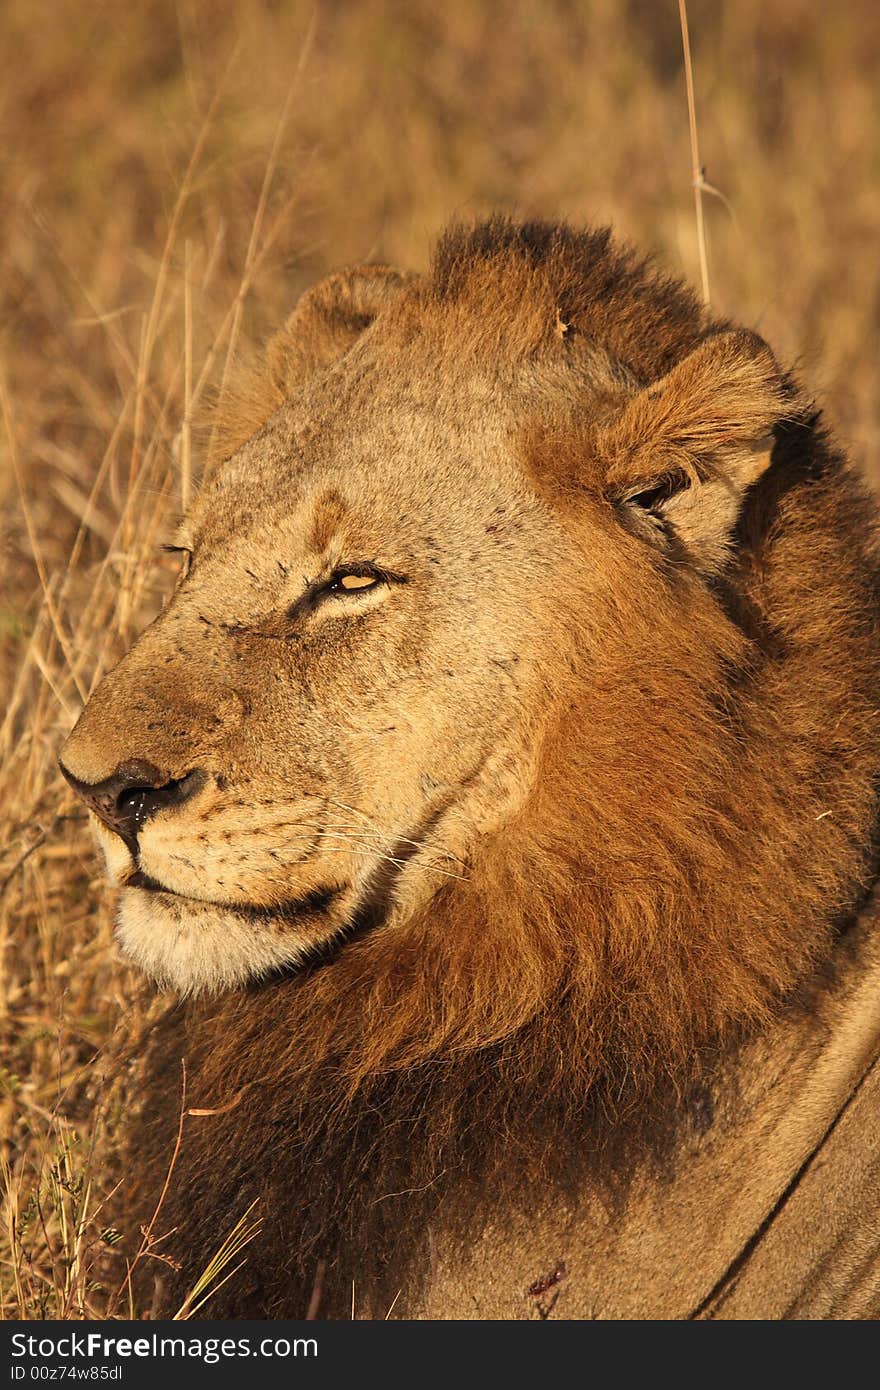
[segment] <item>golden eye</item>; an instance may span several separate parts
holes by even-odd
[[[324,593],[338,596],[344,593],[364,593],[386,587],[391,584],[406,584],[406,577],[378,567],[370,562],[352,562],[349,564],[340,566],[321,587]]]
[[[379,581],[377,576],[368,574],[356,574],[348,573],[340,576],[337,582],[339,588],[347,591],[356,590],[362,590],[375,586]]]

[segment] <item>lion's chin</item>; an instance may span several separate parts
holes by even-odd
[[[134,964],[160,986],[172,988],[185,996],[235,990],[270,973],[297,967],[321,941],[335,934],[329,924],[326,934],[315,931],[316,918],[332,895],[316,896],[302,907],[302,925],[298,927],[296,911],[287,910],[273,916],[264,911],[248,912],[140,887],[127,887],[121,892],[116,931],[121,948]]]

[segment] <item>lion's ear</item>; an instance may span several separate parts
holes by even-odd
[[[606,466],[605,483],[608,496],[640,524],[675,535],[699,568],[718,571],[724,563],[746,491],[770,465],[773,428],[792,407],[779,369],[769,348],[757,335],[742,330],[722,333],[708,338],[661,379],[635,395],[598,436],[599,453]]]
[[[286,397],[313,373],[339,359],[384,309],[393,303],[405,285],[416,277],[386,266],[364,265],[334,273],[304,293],[285,325],[269,343],[268,364],[273,383],[282,397]]]
[[[336,272],[304,292],[283,328],[271,339],[265,352],[239,365],[205,421],[210,428],[206,466],[208,470],[231,455],[252,437],[284,402],[310,375],[338,360],[384,309],[392,304],[405,285],[418,277],[385,266],[366,265]]]

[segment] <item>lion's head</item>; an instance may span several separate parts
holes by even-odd
[[[481,950],[518,985],[484,1011],[525,1017],[552,982],[573,975],[598,1002],[610,983],[623,1011],[671,1016],[674,1003],[705,1026],[760,1013],[824,950],[829,926],[858,893],[871,837],[876,731],[864,674],[877,658],[860,605],[868,575],[851,548],[863,501],[835,459],[817,459],[815,425],[760,338],[704,319],[691,297],[597,235],[497,222],[446,238],[426,278],[370,266],[333,276],[303,297],[233,424],[247,437],[210,474],[177,539],[186,561],[174,599],[92,697],[62,754],[63,769],[92,809],[111,877],[123,887],[118,930],[124,949],[153,976],[186,992],[227,989],[329,951],[335,959],[377,935],[385,953],[447,954],[451,929],[442,923],[464,905]]]

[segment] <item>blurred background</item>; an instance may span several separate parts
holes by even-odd
[[[114,1297],[98,1276],[102,1199],[114,1170],[118,1126],[132,1100],[113,1068],[114,1034],[131,1039],[156,1007],[113,957],[108,902],[85,827],[54,770],[57,750],[89,690],[156,607],[171,580],[157,553],[198,478],[197,419],[248,342],[258,343],[279,324],[304,286],[343,262],[378,258],[420,269],[445,222],[500,209],[523,215],[607,223],[700,284],[678,0],[141,0],[129,7],[98,0],[4,0],[0,13],[4,79],[0,93],[0,690],[0,1119],[7,1206],[0,1262],[0,1303],[9,1315],[90,1316]],[[880,477],[878,363],[880,320],[880,7],[872,0],[689,0],[701,161],[715,190],[705,201],[712,308],[761,331],[785,362],[796,361],[869,477]]]

